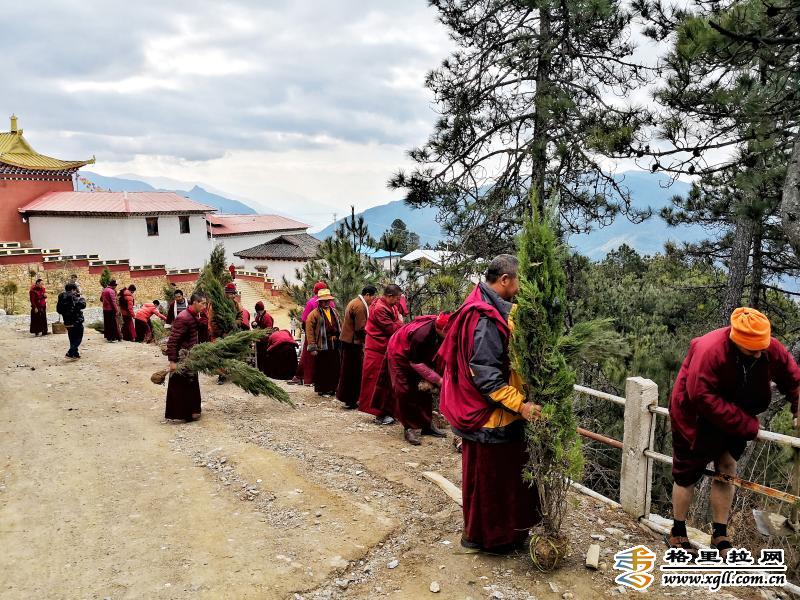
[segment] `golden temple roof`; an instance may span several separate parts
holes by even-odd
[[[0,163],[23,169],[45,171],[61,171],[75,169],[95,162],[94,158],[83,161],[66,161],[42,155],[33,149],[23,136],[23,130],[17,127],[17,116],[11,116],[11,132],[0,132]]]

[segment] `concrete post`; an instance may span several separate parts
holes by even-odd
[[[649,448],[654,434],[655,416],[648,408],[658,404],[658,387],[653,381],[639,377],[631,377],[626,380],[626,402],[625,406],[622,462],[620,486],[620,503],[626,512],[637,519],[650,514],[652,475],[652,461],[644,455],[644,451]]]

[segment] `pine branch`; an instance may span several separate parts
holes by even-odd
[[[265,395],[285,404],[294,405],[286,391],[268,378],[260,371],[251,367],[244,362],[252,352],[252,344],[269,335],[266,330],[238,332],[212,342],[197,344],[179,361],[177,371],[181,373],[200,372],[211,375],[224,371],[232,383],[254,395]]]

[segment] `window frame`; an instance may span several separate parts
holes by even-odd
[[[158,217],[145,217],[146,225],[146,229],[148,237],[155,237],[159,236]],[[151,233],[151,223],[153,226],[154,232]]]
[[[184,234],[191,234],[190,217],[187,215],[183,215],[178,217],[179,221],[179,234],[183,235]],[[185,230],[184,232],[184,222],[185,224]]]

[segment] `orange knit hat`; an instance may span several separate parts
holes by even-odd
[[[760,312],[754,309],[746,307],[739,307],[731,314],[731,328],[730,339],[736,344],[748,350],[755,351],[761,351],[766,349],[770,345],[771,337],[771,326],[767,317]]]

